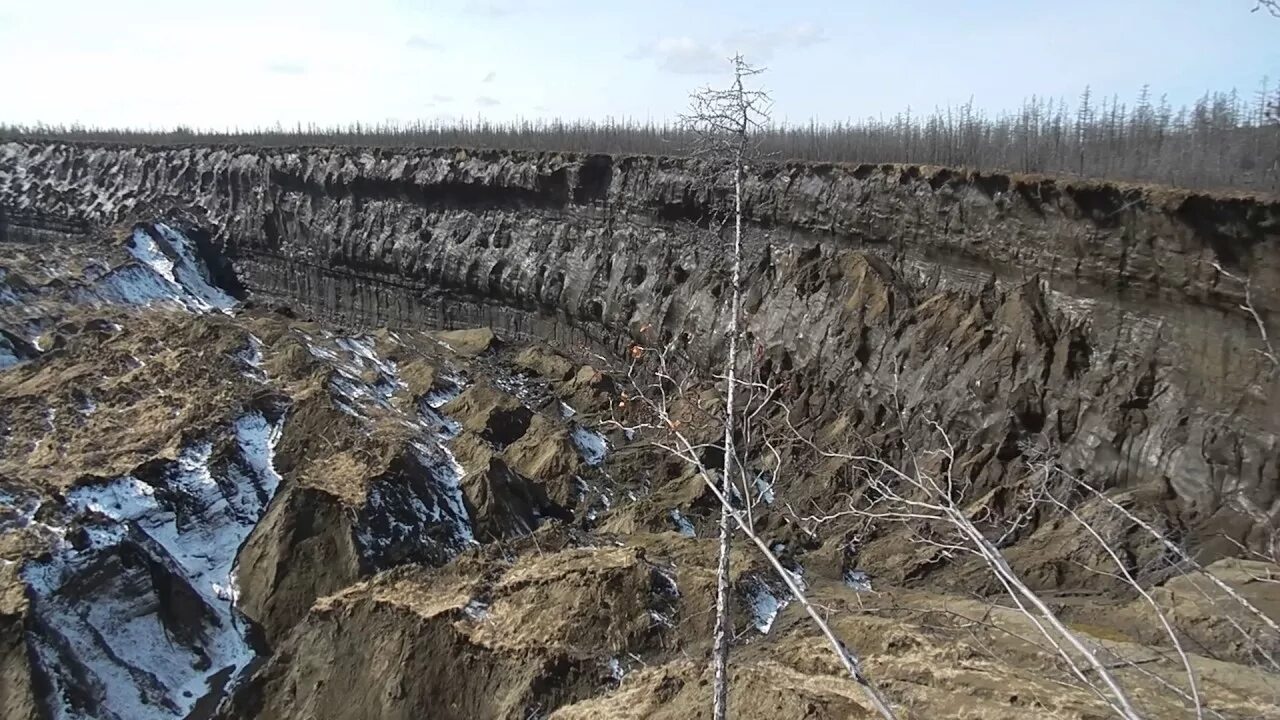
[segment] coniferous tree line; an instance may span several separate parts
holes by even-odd
[[[1280,190],[1280,87],[1264,79],[1259,89],[1249,95],[1233,91],[1207,93],[1189,106],[1176,107],[1144,87],[1133,102],[1095,95],[1088,87],[1074,100],[1032,97],[1015,111],[989,115],[968,103],[922,114],[909,110],[894,116],[832,123],[776,124],[761,133],[761,151],[774,158],[856,163],[906,163],[1150,182],[1186,187]],[[348,125],[341,127],[306,125],[241,130],[135,130],[66,125],[0,125],[0,139],[39,138],[174,145],[204,143],[267,146],[325,145],[402,147],[453,146],[627,154],[683,155],[693,139],[678,124],[609,118],[602,121],[549,119],[491,122],[484,119]]]

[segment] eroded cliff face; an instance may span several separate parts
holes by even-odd
[[[114,717],[130,707],[225,717],[685,717],[704,708],[715,503],[689,469],[617,431],[607,440],[595,431],[617,410],[621,381],[599,370],[639,346],[672,345],[683,363],[706,370],[722,358],[726,267],[713,210],[730,189],[694,164],[673,159],[445,150],[420,151],[169,149],[9,143],[0,147],[0,411],[0,515],[5,634],[0,703],[20,716]],[[933,420],[951,437],[970,501],[1008,518],[1046,457],[1166,530],[1205,560],[1274,546],[1280,507],[1280,380],[1257,322],[1280,337],[1280,202],[910,167],[765,165],[747,183],[746,373],[780,387],[793,424],[833,449],[860,439],[894,462],[939,443]],[[842,518],[815,529],[780,507],[833,511],[860,485],[849,463],[798,458],[757,524],[869,661],[895,700],[940,716],[1024,717],[1030,711],[1091,718],[1106,710],[1088,693],[1061,690],[1051,656],[1008,638],[1035,632],[1020,618],[960,599],[1001,591],[981,565]],[[732,573],[740,646],[733,682],[747,717],[846,717],[867,711],[767,568],[748,559]],[[1223,609],[1153,541],[1085,492],[1070,500],[1116,548],[1196,647],[1197,672],[1226,716],[1262,716],[1275,680],[1216,618]],[[999,539],[1019,575],[1039,590],[1100,592],[1105,604],[1063,604],[1058,610],[1120,658],[1148,657],[1150,609],[1096,569],[1110,562],[1074,523],[1038,511]],[[179,638],[172,663],[110,658],[130,637],[101,631],[121,611]],[[1212,569],[1274,615],[1270,563],[1229,560]],[[216,563],[192,576],[190,539],[213,528],[224,541]],[[1157,717],[1184,712],[1183,703],[1130,672]],[[485,331],[428,336],[418,331],[489,325],[508,341],[548,340],[551,347],[502,346]],[[112,601],[77,621],[91,587]],[[882,610],[862,607],[873,578]]]
[[[1280,511],[1280,393],[1257,326],[1239,306],[1248,298],[1264,320],[1280,308],[1280,203],[1252,198],[909,167],[767,164],[748,180],[748,341],[744,350],[761,376],[790,377],[796,412],[813,418],[848,412],[859,430],[874,430],[890,406],[941,421],[950,432],[996,448],[980,465],[1008,464],[1028,442],[1052,445],[1075,469],[1120,485],[1157,487],[1174,495],[1187,522],[1231,529],[1239,540]],[[707,225],[724,183],[698,181],[702,168],[675,159],[457,150],[421,151],[154,149],[11,143],[0,148],[0,202],[8,235],[109,227],[148,214],[183,213],[209,232],[208,243],[230,257],[237,276],[255,295],[283,299],[317,317],[396,327],[492,326],[508,334],[606,350],[677,340],[696,363],[712,363],[723,351],[724,252]]]
[[[0,324],[23,348],[0,371],[0,686],[2,717],[113,720],[208,717],[306,617],[315,601],[389,568],[413,564],[442,566],[475,547],[529,534],[551,519],[571,518],[599,498],[564,486],[573,479],[616,493],[599,467],[607,444],[589,419],[592,392],[584,385],[565,395],[577,418],[554,405],[549,414],[536,414],[531,400],[551,401],[530,378],[521,379],[489,330],[449,333],[343,331],[244,306],[217,283],[190,230],[152,222],[132,228],[122,238],[0,241],[4,291],[0,296]],[[541,463],[530,463],[521,448],[540,447]]]

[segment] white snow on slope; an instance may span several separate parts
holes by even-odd
[[[310,353],[335,369],[328,382],[334,405],[372,429],[376,412],[414,430],[416,437],[409,442],[412,458],[401,472],[372,484],[361,512],[355,535],[363,558],[371,567],[382,567],[406,561],[446,560],[476,543],[461,487],[464,470],[445,444],[461,432],[461,425],[439,409],[463,392],[463,379],[442,372],[435,387],[420,400],[415,412],[405,412],[391,400],[409,387],[400,377],[396,363],[379,355],[374,339],[368,336],[302,336]],[[391,342],[403,342],[397,335]]]
[[[419,409],[420,421],[425,428],[436,435],[443,441],[454,439],[463,432],[461,423],[445,415],[440,409],[460,395],[465,387],[464,381],[459,377],[444,373],[437,381],[436,385],[421,399]]]
[[[211,678],[229,671],[234,678],[255,658],[235,609],[234,561],[239,549],[281,481],[271,462],[280,427],[256,412],[241,416],[233,426],[237,451],[225,468],[210,464],[212,443],[194,442],[164,472],[164,481],[154,486],[129,475],[101,485],[78,487],[67,494],[66,508],[81,517],[87,531],[75,545],[63,542],[49,561],[28,566],[23,573],[33,593],[36,621],[45,631],[31,634],[39,661],[52,679],[59,719],[121,720],[183,717],[210,688]],[[72,695],[97,701],[77,708],[67,701]],[[183,595],[188,585],[197,596]]]
[[[235,306],[236,300],[221,289],[212,284],[206,264],[198,257],[195,242],[182,233],[162,223],[156,223],[155,227],[177,257],[172,264],[174,280],[189,293],[197,298],[208,308],[226,311]]]
[[[669,516],[678,531],[683,537],[692,538],[696,537],[696,531],[691,521],[683,515],[679,509],[673,509],[669,512]]]
[[[571,431],[571,439],[577,450],[587,464],[594,467],[602,464],[608,452],[608,443],[602,434],[575,423]]]
[[[245,347],[235,352],[235,358],[245,367],[244,375],[250,379],[260,383],[265,383],[268,379],[266,371],[262,366],[264,361],[262,341],[254,335],[250,333]]]
[[[754,579],[747,590],[746,597],[754,625],[761,634],[768,634],[780,611],[790,603],[785,599],[780,599],[770,588],[766,583],[758,579]]]
[[[236,300],[210,282],[206,266],[195,251],[194,243],[181,232],[157,222],[154,227],[161,239],[160,244],[142,227],[135,228],[126,247],[136,261],[113,268],[93,278],[91,283],[73,295],[76,301],[91,304],[109,303],[147,306],[160,303],[174,303],[192,312],[229,311],[236,305]]]

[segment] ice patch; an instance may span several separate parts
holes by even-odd
[[[473,599],[464,607],[463,612],[469,617],[474,620],[480,621],[489,618],[488,604],[477,599]]]
[[[872,584],[870,576],[864,571],[855,569],[850,569],[843,572],[843,580],[845,585],[858,592],[872,592]]]
[[[464,471],[449,450],[442,445],[428,440],[417,440],[410,443],[415,462],[407,463],[399,475],[374,483],[360,512],[360,520],[356,534],[364,557],[371,566],[378,568],[406,562],[421,561],[442,564],[476,543],[461,487]]]
[[[8,369],[21,363],[22,361],[15,353],[10,345],[6,342],[0,342],[0,370]]]
[[[233,427],[237,450],[224,466],[211,464],[213,445],[205,440],[191,444],[163,472],[163,482],[154,486],[130,475],[108,483],[75,488],[66,495],[67,510],[82,516],[83,538],[75,547],[63,542],[52,559],[23,569],[34,596],[33,606],[41,632],[33,634],[37,658],[53,684],[53,702],[59,718],[123,720],[185,716],[216,680],[229,678],[233,682],[255,656],[233,603],[238,599],[233,567],[240,547],[261,516],[281,480],[271,460],[281,427],[255,412],[239,417]],[[87,698],[85,706],[72,705],[72,698]]]
[[[678,531],[683,537],[692,538],[696,537],[696,532],[692,523],[677,509],[673,509],[669,512],[669,516]]]
[[[268,498],[273,497],[282,479],[274,467],[274,452],[282,433],[282,423],[270,423],[261,413],[252,413],[240,417],[235,424],[235,434],[241,454],[249,469],[259,479],[262,489]],[[260,513],[265,510],[265,503],[260,507],[252,508]]]
[[[363,368],[363,361],[366,361],[377,370],[381,377],[385,377],[397,387],[407,387],[398,377],[398,369],[394,362],[387,360],[383,360],[376,354],[373,339],[363,337],[341,337],[336,339],[337,344],[354,355]]]
[[[772,482],[772,475],[769,471],[765,470],[759,472],[754,475],[754,482],[757,492],[757,497],[762,500],[767,505],[772,505],[775,499]]]
[[[99,278],[86,290],[76,293],[75,300],[88,304],[106,303],[147,306],[163,302],[172,302],[190,310],[195,309],[183,299],[180,288],[159,275],[152,268],[131,264],[116,268]]]
[[[235,353],[235,358],[246,367],[245,375],[258,382],[266,382],[268,378],[266,373],[262,366],[264,359],[262,341],[250,333],[245,347]]]
[[[571,431],[571,440],[587,464],[594,467],[602,464],[607,454],[608,446],[606,439],[599,433],[588,429],[575,423]]]
[[[180,232],[158,222],[153,226],[162,239],[163,247],[142,227],[135,228],[130,238],[127,249],[136,262],[91,275],[89,285],[74,294],[75,300],[89,304],[108,303],[148,306],[165,302],[173,303],[193,312],[230,311],[236,304],[235,299],[210,283],[205,265],[194,252],[194,243]]]
[[[174,280],[206,307],[226,311],[235,306],[236,300],[221,289],[211,284],[206,265],[198,256],[194,242],[184,234],[162,223],[156,223],[155,227],[167,242],[177,257],[176,261],[170,263]]]
[[[158,275],[169,283],[176,286],[177,282],[174,271],[174,263],[160,248],[153,238],[142,228],[136,228],[132,234],[128,248],[131,255],[149,267]]]
[[[420,421],[427,430],[437,435],[443,440],[451,440],[461,434],[462,424],[440,412],[440,408],[458,397],[465,387],[465,381],[460,377],[445,373],[438,379],[436,384],[419,402],[419,413]]]
[[[746,591],[746,597],[753,623],[757,630],[763,634],[768,634],[780,611],[788,604],[787,600],[778,598],[764,581],[753,579]]]

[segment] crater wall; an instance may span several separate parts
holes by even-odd
[[[1280,202],[1266,198],[908,166],[778,163],[761,165],[747,180],[747,361],[755,374],[783,385],[797,419],[848,418],[848,433],[881,434],[896,414],[937,419],[962,445],[961,461],[975,483],[999,488],[1024,473],[1032,449],[1051,448],[1067,466],[1103,486],[1151,489],[1190,532],[1267,543],[1280,516],[1280,383],[1258,326],[1241,305],[1252,304],[1273,338],[1280,337]],[[694,364],[709,365],[722,357],[726,264],[712,211],[731,189],[696,162],[666,158],[440,149],[419,150],[172,148],[10,142],[0,146],[0,231],[11,240],[122,231],[135,221],[177,215],[209,231],[207,251],[228,257],[238,278],[257,299],[285,302],[305,314],[355,325],[405,327],[491,326],[510,335],[544,338],[563,348],[617,353],[632,343],[676,343]]]

